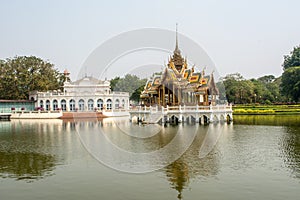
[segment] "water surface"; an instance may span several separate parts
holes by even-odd
[[[300,116],[235,116],[234,124],[210,124],[209,126],[187,125],[161,127],[151,126],[153,129],[157,128],[158,133],[148,138],[143,139],[119,132],[120,126],[129,131],[140,127],[135,127],[126,121],[113,119],[75,121],[49,120],[22,120],[0,121],[0,200],[17,199],[114,199],[235,199],[297,199],[300,195]],[[149,152],[162,148],[170,142],[179,132],[184,140],[191,137],[191,130],[196,130],[196,136],[188,150],[178,159],[162,169],[150,173],[136,174],[125,173],[110,168],[102,164],[91,155],[83,145],[78,132],[89,134],[91,130],[97,129],[99,127],[106,130],[106,136],[115,144],[128,151]],[[199,150],[208,133],[219,133],[219,140],[209,154],[203,158],[199,159]],[[171,156],[178,150],[174,148],[167,152]],[[145,127],[145,132],[151,127]],[[154,159],[151,164],[156,164]],[[180,141],[177,145],[181,145]]]

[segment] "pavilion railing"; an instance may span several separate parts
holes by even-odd
[[[195,112],[200,111],[198,112],[205,111],[210,111],[208,112],[215,111],[232,111],[232,106],[231,104],[229,105],[217,105],[211,106],[213,105],[207,106],[197,106],[199,105],[191,106],[185,106],[187,105],[179,106],[168,106],[164,107],[160,106],[148,106],[150,107],[144,106],[137,106],[133,108],[130,109],[130,112],[134,112],[151,113],[160,112],[164,113],[173,112]]]

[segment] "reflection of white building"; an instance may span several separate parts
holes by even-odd
[[[80,111],[110,110],[129,109],[129,93],[125,92],[112,92],[110,88],[110,82],[107,80],[104,81],[96,79],[92,77],[87,77],[87,76],[83,78],[74,82],[65,81],[63,91],[50,91],[44,92],[34,91],[30,92],[29,96],[30,100],[36,101],[35,106],[41,108],[45,110],[60,110],[69,112]],[[67,81],[69,78],[69,72],[65,70],[64,74],[65,74]]]

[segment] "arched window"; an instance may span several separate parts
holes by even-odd
[[[43,100],[40,100],[40,108],[44,108],[44,105]]]
[[[112,100],[110,99],[108,99],[106,103],[108,105],[106,106],[108,110],[111,110],[112,108]]]
[[[94,101],[91,99],[89,99],[88,102],[88,110],[91,111],[93,110],[94,106]]]
[[[122,99],[122,106],[123,110],[125,107],[125,101],[126,100]]]
[[[66,111],[66,100],[64,99],[62,100],[61,101],[61,107],[62,111]]]
[[[48,100],[46,100],[46,110],[49,111],[50,109],[50,101]]]
[[[103,109],[103,100],[102,99],[98,99],[97,102],[97,108],[101,110]]]
[[[69,103],[70,111],[75,111],[75,100],[73,99],[71,99]]]
[[[80,99],[78,103],[79,109],[80,111],[84,111],[84,100],[82,99]]]
[[[57,110],[58,108],[58,101],[57,100],[53,100],[53,110]]]
[[[119,99],[116,99],[115,102],[115,109],[119,109],[120,105],[120,103]]]

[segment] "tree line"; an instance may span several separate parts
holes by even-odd
[[[284,71],[281,77],[277,77],[270,75],[263,76],[257,79],[252,79],[248,80],[244,79],[242,75],[238,73],[230,74],[221,79],[225,87],[225,91],[228,102],[238,104],[259,103],[268,104],[273,103],[300,102],[300,46],[293,48],[289,55],[284,55],[284,61],[282,65]]]
[[[268,104],[273,103],[296,102],[300,102],[300,46],[296,46],[289,54],[284,56],[284,61],[282,65],[284,72],[279,78],[272,75],[266,75],[258,78],[246,80],[241,74],[237,73],[227,75],[220,80],[217,84],[220,90],[220,99],[227,99],[228,102],[236,104],[244,104],[255,103]],[[15,56],[17,57],[0,60],[0,99],[28,99],[29,92],[36,90],[40,91],[57,90],[61,89],[65,80],[64,75],[54,68],[53,64],[40,58],[33,56]],[[134,75],[128,74],[123,77],[116,77],[110,80],[112,91],[120,91],[129,92],[131,101],[139,102],[141,92],[142,92],[146,83],[147,79],[141,79]]]
[[[0,79],[1,77],[0,86],[0,99],[11,100],[19,100],[28,99],[29,93],[31,91],[37,90],[40,91],[55,90],[59,89],[63,86],[64,78],[63,74],[56,69],[55,69],[53,64],[40,58],[33,56],[17,56],[13,58],[8,58],[4,60],[0,60]]]

